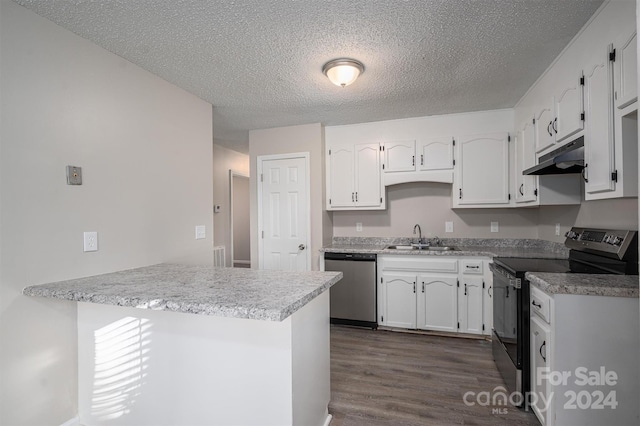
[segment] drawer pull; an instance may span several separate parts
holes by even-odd
[[[542,305],[541,304],[537,304],[535,300],[533,302],[532,300],[532,304],[534,307],[541,308],[542,308]]]

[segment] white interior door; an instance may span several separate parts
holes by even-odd
[[[310,263],[309,238],[309,163],[308,154],[298,154],[294,156],[264,156],[258,158],[259,180],[258,184],[259,208],[258,214],[259,228],[259,269],[284,270],[309,270]]]

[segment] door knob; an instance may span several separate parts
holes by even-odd
[[[304,244],[300,244],[298,247],[299,250],[305,250],[306,246]]]

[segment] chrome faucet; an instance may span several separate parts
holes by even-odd
[[[419,224],[416,224],[413,229],[413,233],[415,236],[416,232],[416,228],[418,231],[418,236],[419,234],[418,240],[418,244],[422,244],[422,239],[421,228]]]

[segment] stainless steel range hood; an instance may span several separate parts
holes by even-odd
[[[538,165],[530,168],[523,171],[523,175],[543,175],[558,174],[581,173],[584,168],[584,138],[581,137],[573,141],[540,157]]]

